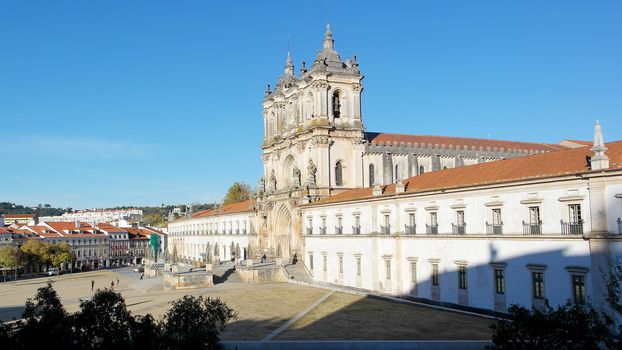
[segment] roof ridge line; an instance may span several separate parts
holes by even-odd
[[[521,141],[502,139],[489,139],[478,137],[449,136],[445,135],[418,134],[411,134],[388,132],[364,132],[366,133],[382,135],[410,136],[429,137],[433,137],[451,139],[460,139],[464,140],[468,139],[472,140],[493,141],[511,142],[522,143],[536,144],[540,145],[553,146],[559,146],[558,144],[552,143],[548,143],[528,141]]]

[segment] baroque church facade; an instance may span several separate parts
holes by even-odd
[[[310,68],[303,62],[297,75],[289,52],[283,74],[272,90],[268,85],[263,101],[264,136],[262,146],[263,173],[258,182],[257,195],[252,200],[196,213],[169,224],[169,253],[184,261],[193,262],[266,257],[291,259],[295,254],[317,283],[362,289],[377,293],[428,299],[499,311],[514,303],[541,307],[545,298],[558,305],[569,298],[579,302],[589,296],[602,305],[604,282],[600,273],[608,258],[622,256],[622,141],[605,144],[598,123],[593,142],[567,140],[551,144],[452,137],[366,132],[361,106],[363,79],[356,57],[344,61],[335,49],[332,33],[327,25],[321,49]]]
[[[349,189],[386,185],[427,172],[527,155],[560,150],[568,146],[477,139],[455,138],[365,132],[361,110],[362,82],[363,78],[356,58],[343,60],[335,49],[333,36],[328,24],[322,44],[322,50],[318,52],[312,65],[307,70],[304,61],[297,77],[289,52],[283,74],[273,90],[267,87],[263,103],[264,135],[262,149],[263,175],[259,180],[256,208],[259,214],[260,246],[277,256],[291,256],[302,251],[300,205],[313,202]]]

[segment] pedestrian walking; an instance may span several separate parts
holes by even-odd
[[[144,274],[143,272],[140,277],[140,280],[143,280]]]
[[[114,285],[114,281],[112,281],[111,284],[111,289],[114,289],[115,283]]]
[[[120,284],[119,279],[120,278],[116,277],[116,280],[117,284],[116,282],[117,288]]]
[[[93,291],[94,290],[94,286],[95,282],[93,279],[91,282],[91,290]]]

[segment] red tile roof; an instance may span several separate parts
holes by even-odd
[[[100,230],[102,230],[106,232],[123,233],[126,233],[127,231],[125,229],[112,225],[111,224],[102,222],[102,223],[97,224],[96,227]]]
[[[3,215],[5,219],[31,219],[35,217],[35,214],[5,214]]]
[[[582,140],[563,140],[562,142],[564,141],[573,143],[586,146],[592,146],[594,142]]]
[[[58,238],[63,236],[61,234],[55,231],[50,230],[45,226],[37,225],[35,226],[27,226],[27,228],[34,232],[36,234],[42,237],[50,237],[50,238],[54,237]]]
[[[511,141],[471,138],[455,137],[420,135],[412,135],[388,133],[380,133],[366,132],[365,135],[369,143],[377,145],[381,143],[386,144],[400,144],[400,143],[424,146],[425,145],[444,145],[447,147],[452,146],[455,148],[459,147],[463,149],[466,147],[469,149],[482,147],[485,149],[489,147],[492,149],[496,148],[500,149],[502,148],[507,151],[512,150],[523,150],[545,152],[557,151],[567,149],[567,147],[552,144]]]
[[[79,229],[74,222],[46,222],[43,224],[47,225],[62,236],[65,237],[72,237],[76,236],[83,237],[108,237],[89,224],[84,222],[80,223]]]
[[[191,214],[192,218],[213,216],[231,214],[253,211],[252,205],[255,201],[252,199],[241,202],[227,205],[218,208],[200,211]]]
[[[547,153],[498,161],[432,172],[412,177],[402,182],[405,186],[405,192],[413,193],[447,189],[501,183],[591,172],[586,158],[593,155],[590,147],[584,147],[569,149],[557,152]],[[362,188],[345,191],[319,201],[319,203],[329,203],[369,198],[373,196],[373,188]],[[610,169],[622,169],[622,140],[605,144],[608,149],[606,153],[610,161]],[[383,195],[395,194],[395,184],[383,186]]]

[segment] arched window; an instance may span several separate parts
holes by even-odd
[[[395,165],[395,175],[394,173],[395,178],[395,182],[398,182],[400,178],[399,173],[399,165]]]
[[[419,168],[419,172],[420,176],[422,174],[424,174],[425,170],[425,168],[422,164]]]
[[[338,161],[335,166],[335,185],[338,186],[342,186],[343,184],[343,171],[341,161]]]
[[[340,118],[341,112],[341,102],[338,90],[333,93],[332,100],[333,112],[333,116],[335,119]]]
[[[369,187],[370,187],[374,186],[375,182],[375,167],[373,164],[369,164]]]

